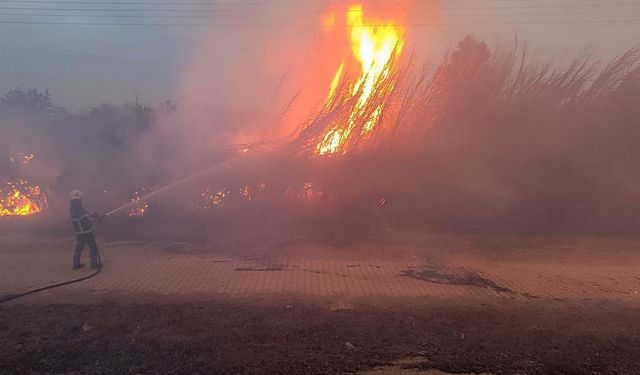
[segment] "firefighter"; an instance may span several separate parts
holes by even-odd
[[[80,261],[81,253],[85,246],[89,247],[90,251],[91,269],[98,269],[102,267],[99,251],[95,239],[92,229],[92,223],[100,219],[99,215],[95,213],[91,213],[85,210],[82,203],[82,192],[75,190],[70,193],[70,214],[73,227],[77,240],[73,260],[73,269],[79,269],[85,266]]]

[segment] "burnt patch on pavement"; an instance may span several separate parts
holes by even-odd
[[[452,270],[444,270],[433,267],[428,267],[420,270],[408,269],[401,272],[401,276],[409,277],[432,283],[453,285],[481,287],[491,289],[499,293],[514,293],[511,289],[499,285],[493,281],[487,278],[485,278],[476,273],[468,271],[463,268]]]

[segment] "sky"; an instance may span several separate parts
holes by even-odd
[[[322,0],[218,0],[67,0],[24,0],[0,1],[0,94],[12,88],[50,90],[55,104],[74,110],[82,110],[104,102],[119,104],[137,99],[146,104],[157,104],[165,100],[185,101],[185,81],[201,86],[197,92],[204,102],[243,98],[242,103],[260,99],[267,102],[273,93],[264,88],[276,85],[291,69],[297,70],[314,61],[314,42],[322,33],[321,17],[331,2]],[[515,37],[526,41],[533,52],[557,61],[568,58],[588,47],[598,58],[608,59],[640,43],[640,0],[448,0],[394,1],[370,0],[364,7],[370,6],[381,16],[403,14],[410,42],[407,48],[418,51],[423,59],[436,59],[469,33],[491,45],[512,45]],[[129,24],[155,24],[149,27]],[[210,86],[212,95],[206,93]],[[215,74],[206,74],[209,69]]]

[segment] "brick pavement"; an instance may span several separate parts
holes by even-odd
[[[383,257],[363,257],[361,253],[355,258],[308,254],[300,257],[274,254],[255,257],[212,252],[206,254],[206,247],[196,251],[177,252],[161,251],[154,245],[130,243],[102,243],[105,268],[99,276],[86,281],[27,298],[24,302],[83,300],[83,296],[92,296],[87,301],[99,301],[121,296],[141,300],[150,296],[163,298],[178,297],[196,300],[227,298],[281,297],[317,299],[323,301],[339,301],[359,299],[372,304],[391,298],[427,299],[432,298],[519,298],[600,299],[640,302],[640,257],[631,258],[626,261],[596,262],[560,262],[552,260],[495,259],[470,256],[464,252],[427,260],[425,256]],[[0,239],[0,295],[19,292],[88,274],[91,270],[71,271],[71,240]],[[492,283],[500,289],[479,285],[464,285],[478,278]],[[447,280],[452,275],[460,277]]]

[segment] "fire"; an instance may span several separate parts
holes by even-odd
[[[144,215],[148,207],[148,203],[144,201],[140,201],[140,197],[138,192],[136,192],[134,197],[130,200],[133,202],[137,202],[136,203],[130,211],[128,215],[130,217],[139,217]]]
[[[330,107],[333,103],[334,98],[343,73],[345,62],[343,61],[340,65],[331,83],[329,95],[326,104],[326,108],[330,108]]]
[[[232,193],[232,190],[228,189],[214,190],[210,188],[207,188],[202,191],[200,195],[204,203],[200,208],[207,209],[224,206],[226,202],[234,197],[241,200],[251,202],[257,200],[253,193],[254,189],[250,186],[244,186],[235,191],[238,193]],[[263,192],[266,188],[266,183],[262,183],[257,186],[257,191]]]
[[[322,136],[316,147],[316,153],[322,155],[345,152],[345,144],[356,128],[360,127],[362,136],[367,135],[378,125],[385,106],[384,102],[379,103],[372,99],[385,91],[393,91],[394,83],[386,87],[381,87],[381,83],[387,79],[391,72],[391,64],[392,58],[401,52],[404,43],[402,39],[402,28],[390,23],[373,19],[365,19],[362,5],[354,5],[347,11],[347,19],[353,55],[360,65],[360,77],[350,85],[349,94],[354,101],[345,123],[331,125]],[[336,99],[336,92],[343,75],[345,60],[343,60],[338,69],[331,83],[329,95],[326,103],[326,108],[331,107]],[[370,109],[372,102],[375,107]]]
[[[4,187],[0,187],[0,217],[7,216],[26,216],[36,214],[45,210],[47,206],[47,198],[39,186],[30,184],[26,181],[21,179],[17,179],[13,181],[5,181]]]
[[[252,190],[250,186],[243,186],[239,191],[239,195],[244,199],[248,201],[252,201],[256,199],[255,198],[252,193]]]
[[[13,156],[10,157],[10,161],[13,163],[28,164],[35,158],[34,154],[30,153],[18,153]]]
[[[205,209],[209,209],[215,207],[219,207],[224,206],[224,203],[231,194],[230,190],[225,189],[217,191],[214,191],[208,188],[206,188],[201,192],[201,196],[204,200],[204,204],[201,208]]]
[[[303,196],[304,200],[308,203],[320,203],[324,197],[324,193],[314,184],[310,182],[306,182],[303,187]]]

